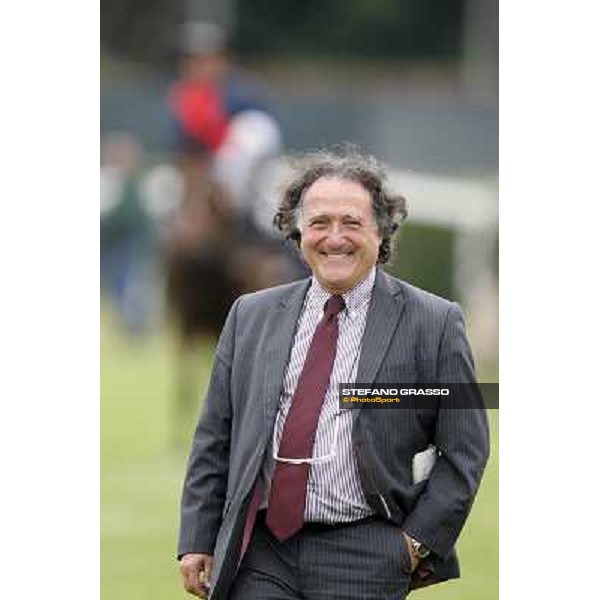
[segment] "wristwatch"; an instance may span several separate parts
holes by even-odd
[[[420,559],[426,558],[430,553],[430,551],[425,545],[409,536],[407,536],[410,541],[414,555]]]

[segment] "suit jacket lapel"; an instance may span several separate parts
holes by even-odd
[[[293,343],[296,329],[305,296],[310,284],[310,278],[292,288],[289,294],[281,300],[268,317],[270,321],[269,326],[265,329],[269,332],[265,347],[264,360],[264,393],[263,402],[265,420],[268,427],[266,431],[270,434],[272,424],[276,414],[284,378],[285,370]],[[260,356],[255,357],[260,361]]]
[[[404,309],[404,300],[401,288],[393,283],[386,273],[378,269],[368,313],[356,379],[356,383],[372,384],[386,354],[391,340],[395,332]],[[354,419],[360,413],[360,409],[355,409],[353,413]]]

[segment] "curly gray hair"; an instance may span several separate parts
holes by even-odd
[[[387,177],[385,167],[373,157],[361,154],[355,146],[343,146],[340,151],[330,150],[320,150],[308,153],[295,160],[292,179],[285,188],[274,219],[274,226],[281,231],[287,239],[293,240],[300,246],[301,234],[298,225],[299,211],[305,192],[314,182],[323,177],[335,177],[360,183],[371,196],[374,217],[382,240],[379,250],[377,263],[387,263],[391,255],[391,240],[399,225],[407,216],[406,201],[403,196],[392,194],[386,189],[384,183]]]

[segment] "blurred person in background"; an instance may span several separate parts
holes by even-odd
[[[179,334],[180,346],[174,437],[176,443],[191,410],[195,407],[197,378],[196,345],[204,336],[216,337],[220,332],[229,309],[238,295],[292,280],[305,273],[295,253],[285,247],[283,239],[260,229],[254,217],[254,211],[263,199],[262,182],[272,160],[280,154],[282,147],[279,126],[264,104],[256,86],[234,69],[225,32],[214,23],[190,22],[183,25],[181,37],[181,76],[172,86],[167,101],[174,132],[176,161],[182,177],[183,196],[169,223],[165,246],[167,281],[167,299]]]
[[[168,100],[179,151],[204,157],[212,179],[226,191],[228,198],[238,213],[252,219],[254,205],[260,201],[260,184],[264,171],[272,160],[280,155],[282,150],[282,139],[279,125],[267,107],[258,84],[234,66],[226,33],[216,24],[205,22],[188,22],[183,25],[181,33],[181,77],[171,88]]]
[[[384,169],[376,160],[353,151],[341,154],[316,153],[300,163],[282,198],[275,222],[285,235],[296,242],[313,275],[308,279],[240,297],[232,308],[217,347],[211,379],[189,459],[182,497],[178,555],[185,590],[213,600],[299,600],[405,598],[410,590],[460,576],[455,544],[471,509],[489,455],[489,433],[484,407],[462,408],[441,403],[412,410],[339,410],[338,384],[357,381],[377,388],[396,383],[423,385],[477,382],[462,312],[458,305],[391,277],[379,267],[389,260],[393,235],[406,215],[405,198],[386,190]],[[415,472],[415,461],[428,463],[422,473]]]
[[[101,249],[101,286],[122,327],[129,333],[136,335],[146,332],[151,325],[155,315],[155,295],[156,283],[153,278],[152,250],[153,246],[152,223],[145,209],[140,185],[143,172],[143,148],[132,134],[116,132],[105,136],[102,145],[100,233]]]

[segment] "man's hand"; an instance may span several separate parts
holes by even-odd
[[[420,560],[414,551],[412,543],[410,538],[407,534],[403,532],[404,540],[406,544],[408,552],[411,562],[411,572],[414,572],[418,565]]]
[[[186,591],[201,598],[206,598],[208,594],[213,564],[213,556],[205,554],[190,554],[183,555],[180,562],[180,570],[183,580],[183,584]]]

